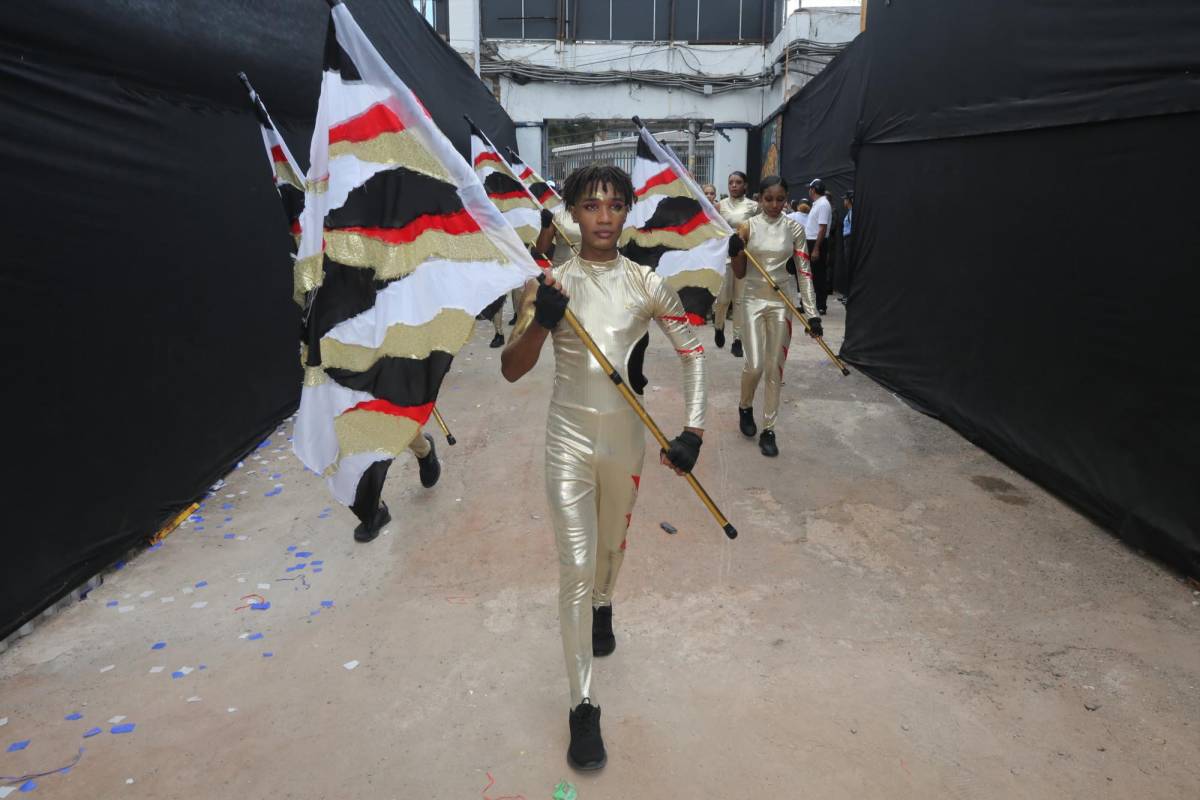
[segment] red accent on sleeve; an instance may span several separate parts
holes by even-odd
[[[703,345],[700,345],[695,348],[691,349],[676,349],[676,352],[681,355],[698,354],[703,354],[704,350]]]

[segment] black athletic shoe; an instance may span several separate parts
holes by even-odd
[[[779,455],[779,451],[776,442],[775,435],[773,430],[764,430],[761,434],[759,440],[760,451],[764,456],[771,457],[775,457]]]
[[[391,516],[386,503],[381,502],[381,504],[370,524],[360,523],[356,528],[354,532],[354,538],[356,542],[366,543],[374,540],[391,520]]]
[[[433,438],[428,434],[424,434],[424,438],[429,442],[430,452],[424,457],[418,458],[419,475],[422,486],[426,488],[431,488],[437,484],[441,474],[440,462],[436,453],[436,447]]]
[[[725,344],[725,336],[723,328],[719,328],[715,330],[715,346],[718,348],[723,348]]]
[[[612,616],[613,610],[611,605],[593,608],[592,644],[594,657],[601,657],[609,655],[615,650],[616,644],[615,636],[612,627]]]
[[[510,326],[515,326],[517,322],[517,317],[514,313],[514,316],[509,320],[507,324]]]
[[[496,333],[490,343],[490,348],[498,348],[503,346],[505,342],[504,336],[500,333]]]
[[[731,355],[737,358],[742,358],[744,354],[743,351],[743,347],[740,339],[734,339],[730,348]]]
[[[589,699],[585,698],[582,703],[569,713],[569,723],[571,739],[567,754],[567,761],[572,768],[583,771],[599,770],[606,765],[607,759],[600,728],[601,709],[591,704]]]
[[[739,430],[744,436],[752,438],[756,435],[757,429],[752,408],[739,408]]]

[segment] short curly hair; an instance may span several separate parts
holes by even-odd
[[[576,205],[581,196],[592,190],[602,187],[609,187],[614,193],[622,196],[627,204],[632,204],[634,197],[634,189],[630,175],[618,167],[606,165],[593,164],[575,170],[566,179],[563,189],[563,201],[568,207]]]

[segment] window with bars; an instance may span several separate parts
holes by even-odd
[[[412,0],[412,5],[418,12],[423,14],[428,23],[440,34],[444,37],[448,37],[448,6],[449,0]]]
[[[694,43],[763,42],[772,37],[779,27],[768,19],[776,13],[778,0],[482,0],[483,37],[514,39],[552,39],[560,37],[570,41],[685,41]]]

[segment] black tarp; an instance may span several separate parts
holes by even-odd
[[[1196,191],[1200,172],[1200,5],[1184,0],[1132,4],[1113,0],[1069,0],[1051,4],[1026,0],[980,0],[966,13],[948,3],[871,2],[866,40],[869,78],[862,106],[856,181],[854,270],[843,355],[848,361],[1080,508],[1119,536],[1193,574],[1200,574],[1200,358],[1200,317],[1195,308],[1200,252]]]
[[[45,0],[6,5],[0,27],[0,204],[5,250],[0,272],[10,353],[6,392],[9,435],[0,595],[0,638],[160,527],[173,513],[198,497],[295,407],[298,400],[297,313],[292,302],[288,236],[254,116],[235,72],[246,69],[296,154],[306,164],[329,7],[320,2],[210,0],[204,3],[115,0]],[[384,56],[417,93],[462,153],[470,153],[465,111],[501,146],[516,144],[511,121],[465,63],[404,2],[362,0],[348,4]]]

